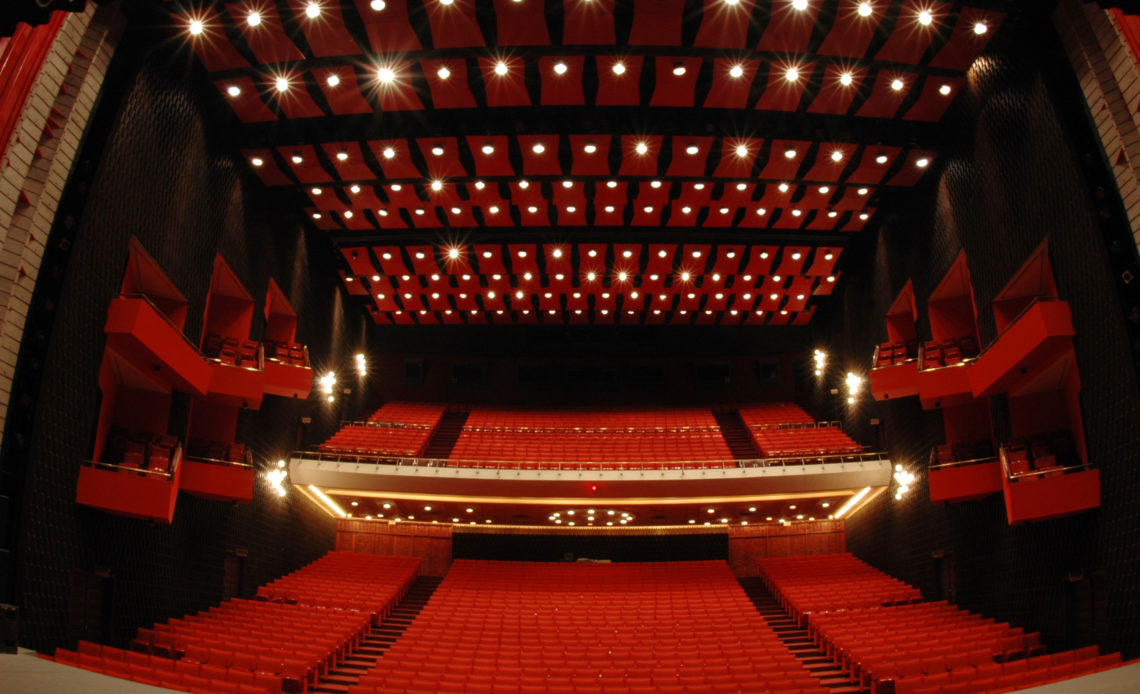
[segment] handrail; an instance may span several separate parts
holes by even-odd
[[[1047,474],[1060,473],[1064,474],[1070,471],[1085,470],[1090,469],[1088,465],[1082,462],[1077,464],[1056,467],[1040,470],[1035,469],[1024,473],[1012,473],[1009,468],[1009,463],[1007,455],[1007,447],[1003,444],[999,450],[999,457],[1001,464],[1003,473],[1010,481],[1016,481],[1026,478],[1038,478]]]
[[[998,342],[1028,311],[1039,303],[1050,302],[1061,302],[1066,300],[1058,296],[1037,296],[1032,299],[1001,331],[980,350],[979,357],[983,354]]]
[[[170,465],[168,471],[161,471],[113,463],[85,459],[80,461],[81,465],[94,468],[109,469],[118,472],[130,472],[172,480],[182,457],[182,448],[180,444],[173,448],[170,460]]]
[[[261,343],[259,341],[257,349],[257,366],[253,367],[229,363],[222,360],[220,356],[205,356],[203,353],[203,358],[208,361],[226,367],[242,369],[254,372],[259,372],[264,371],[264,351]]]
[[[143,301],[152,308],[171,329],[182,338],[185,343],[203,359],[208,359],[202,352],[200,348],[192,342],[188,336],[186,336],[182,329],[175,325],[169,318],[154,302],[148,295],[141,293],[127,293],[118,295],[116,299],[122,298],[129,299],[138,299]]]
[[[245,456],[246,460],[242,461],[233,461],[188,454],[185,455],[186,458],[195,462],[252,469],[253,465],[250,454],[247,450]]]
[[[342,429],[347,426],[369,427],[416,430],[429,430],[433,429],[435,425],[418,425],[400,422],[396,422],[365,420],[341,420],[340,425]]]
[[[973,362],[978,358],[977,356],[969,357],[963,357],[959,363],[947,365],[945,364],[939,366],[925,367],[925,349],[924,345],[920,344],[918,350],[918,371],[934,371],[940,369],[961,367]]]
[[[741,468],[802,466],[828,463],[859,462],[883,460],[889,457],[886,452],[870,452],[778,457],[734,460],[616,462],[586,461],[565,462],[553,461],[508,461],[424,458],[416,456],[407,456],[352,454],[331,451],[294,451],[293,458],[335,462],[387,464],[396,466],[468,468],[472,469],[527,470],[637,471],[642,470],[735,469]]]
[[[966,460],[956,460],[943,463],[935,463],[937,447],[931,451],[931,459],[928,463],[928,470],[946,469],[961,466],[970,465],[993,462],[997,460],[997,456],[992,456],[968,459]]]

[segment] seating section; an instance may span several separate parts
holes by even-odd
[[[130,433],[120,427],[112,427],[108,432],[108,438],[99,462],[107,463],[154,473],[169,473],[178,453],[179,442],[176,436],[165,434],[154,434],[147,432]]]
[[[917,358],[918,345],[917,341],[912,340],[904,343],[898,343],[884,342],[879,345],[875,364],[874,368],[881,368],[911,361]]]
[[[755,442],[764,457],[792,457],[862,453],[863,448],[840,429],[833,426],[795,426],[775,428],[756,428],[751,430]]]
[[[54,660],[115,676],[182,691],[251,694],[305,692],[332,669],[342,665],[412,584],[422,561],[414,557],[393,557],[333,552],[319,560],[260,589],[256,600],[234,599],[194,615],[176,618],[140,630],[129,651],[80,641],[78,652],[57,649]]]
[[[434,429],[439,423],[447,408],[443,405],[427,403],[391,402],[385,404],[368,418],[369,422],[381,424],[387,426],[409,428]]]
[[[186,455],[191,458],[239,463],[249,463],[245,445],[240,443],[231,443],[216,441],[212,441],[196,438],[190,438],[187,442]]]
[[[807,424],[815,421],[807,412],[797,405],[790,403],[765,403],[738,407],[738,411],[744,424],[750,429],[788,424]]]
[[[421,455],[432,433],[432,429],[414,428],[401,428],[385,426],[350,424],[345,426],[320,446],[320,450],[340,453],[371,456],[417,457]]]
[[[203,355],[207,358],[229,365],[250,368],[260,368],[259,357],[259,342],[250,340],[239,340],[235,337],[227,337],[211,334],[206,336],[202,349]]]
[[[265,358],[296,366],[305,367],[309,367],[307,353],[303,345],[298,343],[278,342],[267,340],[263,342]]]
[[[1034,436],[1028,439],[1020,438],[1010,441],[1005,450],[1010,473],[1024,480],[1031,480],[1061,474],[1065,468],[1080,465],[1081,461],[1070,433],[1062,431]]]
[[[710,408],[609,408],[521,409],[477,407],[470,410],[465,428],[472,431],[564,433],[585,432],[603,433],[614,432],[643,433],[647,432],[666,433],[673,432],[684,433],[697,431],[716,432],[720,429]]]
[[[923,344],[923,352],[922,367],[925,369],[956,365],[968,359],[976,358],[979,354],[979,349],[977,341],[973,336],[962,336],[964,337],[946,339],[941,341],[928,341]]]
[[[646,694],[785,692],[817,694],[828,691],[809,675],[757,612],[724,562],[565,564],[458,560],[414,623],[348,694],[423,694],[441,692],[552,694],[583,692]]]
[[[871,692],[892,691],[902,694],[972,694],[982,692],[1004,692],[1093,672],[1121,664],[1119,653],[1101,657],[1095,647],[1047,655],[1038,634],[962,610],[943,601],[922,602],[917,590],[864,564],[849,554],[827,555],[759,560],[762,579],[788,612],[807,627],[814,644],[848,674]]]
[[[417,574],[421,563],[421,558],[361,554],[342,552],[331,552],[312,564],[258,588],[258,596],[266,599],[295,601],[299,603],[334,608],[357,610],[372,613],[378,619],[385,617],[388,611],[404,594]]]
[[[960,442],[953,444],[940,444],[936,450],[937,463],[944,464],[967,461],[990,459],[995,458],[994,445],[990,439],[969,442]]]

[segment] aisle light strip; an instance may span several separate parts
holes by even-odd
[[[333,514],[341,518],[345,518],[347,514],[339,505],[318,488],[311,484],[307,487]]]

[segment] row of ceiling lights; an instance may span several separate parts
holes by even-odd
[[[931,27],[936,21],[934,7],[919,7],[914,14],[914,21],[925,27]],[[874,14],[875,4],[866,0],[859,0],[855,3],[858,16],[868,18]],[[305,7],[305,16],[310,19],[317,19],[322,13],[322,2],[311,1]],[[193,35],[201,35],[206,29],[203,20],[193,17],[188,24],[188,32]],[[253,28],[262,24],[262,16],[260,10],[252,9],[246,13],[246,23]],[[789,0],[790,7],[799,11],[806,11],[809,6],[809,0]],[[983,21],[977,21],[972,28],[975,35],[982,35],[988,32],[988,25]],[[386,0],[372,0],[369,5],[373,11],[380,12],[386,8]],[[439,5],[452,6],[455,0],[438,0]],[[722,0],[726,5],[735,6],[739,4],[739,0]],[[516,3],[521,3],[525,0],[511,0]],[[581,0],[587,4],[593,0]]]
[[[339,212],[347,219],[352,219],[356,214],[351,210],[344,210]],[[491,205],[487,210],[490,215],[498,214],[500,210],[499,206]],[[540,211],[537,206],[532,205],[527,207],[527,213],[536,214]],[[803,211],[797,208],[793,208],[790,213],[795,217],[802,217]],[[767,212],[766,208],[760,207],[755,210],[756,216],[764,216]],[[377,214],[381,217],[388,217],[390,213],[387,209],[378,209]],[[733,211],[732,208],[722,207],[719,211],[721,215],[726,215]],[[839,212],[835,210],[829,210],[827,214],[830,219],[838,217]],[[684,206],[679,210],[686,215],[692,213],[692,207]],[[423,208],[415,208],[414,213],[419,216],[423,216],[427,211]],[[861,212],[858,216],[860,220],[865,221],[870,217],[869,213]],[[312,217],[316,220],[323,219],[323,212],[313,212]],[[461,208],[453,207],[450,212],[456,216],[462,213]],[[565,208],[566,212],[573,214],[578,210],[572,205]],[[645,206],[643,212],[650,215],[654,210],[653,206]],[[612,213],[616,210],[613,205],[608,205],[604,208],[607,213]]]

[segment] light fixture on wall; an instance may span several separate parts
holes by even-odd
[[[893,477],[897,485],[895,499],[900,500],[906,495],[914,484],[916,478],[914,474],[907,470],[900,464],[896,464]]]
[[[815,349],[813,354],[814,366],[814,373],[817,377],[822,376],[826,368],[827,358],[827,354],[819,349]]]
[[[356,353],[355,358],[356,370],[361,377],[367,376],[368,369],[366,360],[366,356],[362,353]]]
[[[853,404],[857,401],[859,392],[862,384],[862,378],[852,372],[848,372],[845,381],[847,389],[847,400],[848,404]]]
[[[280,497],[286,496],[286,490],[284,486],[284,482],[287,477],[288,473],[285,467],[285,460],[277,460],[276,466],[266,473],[266,479],[275,493]]]

